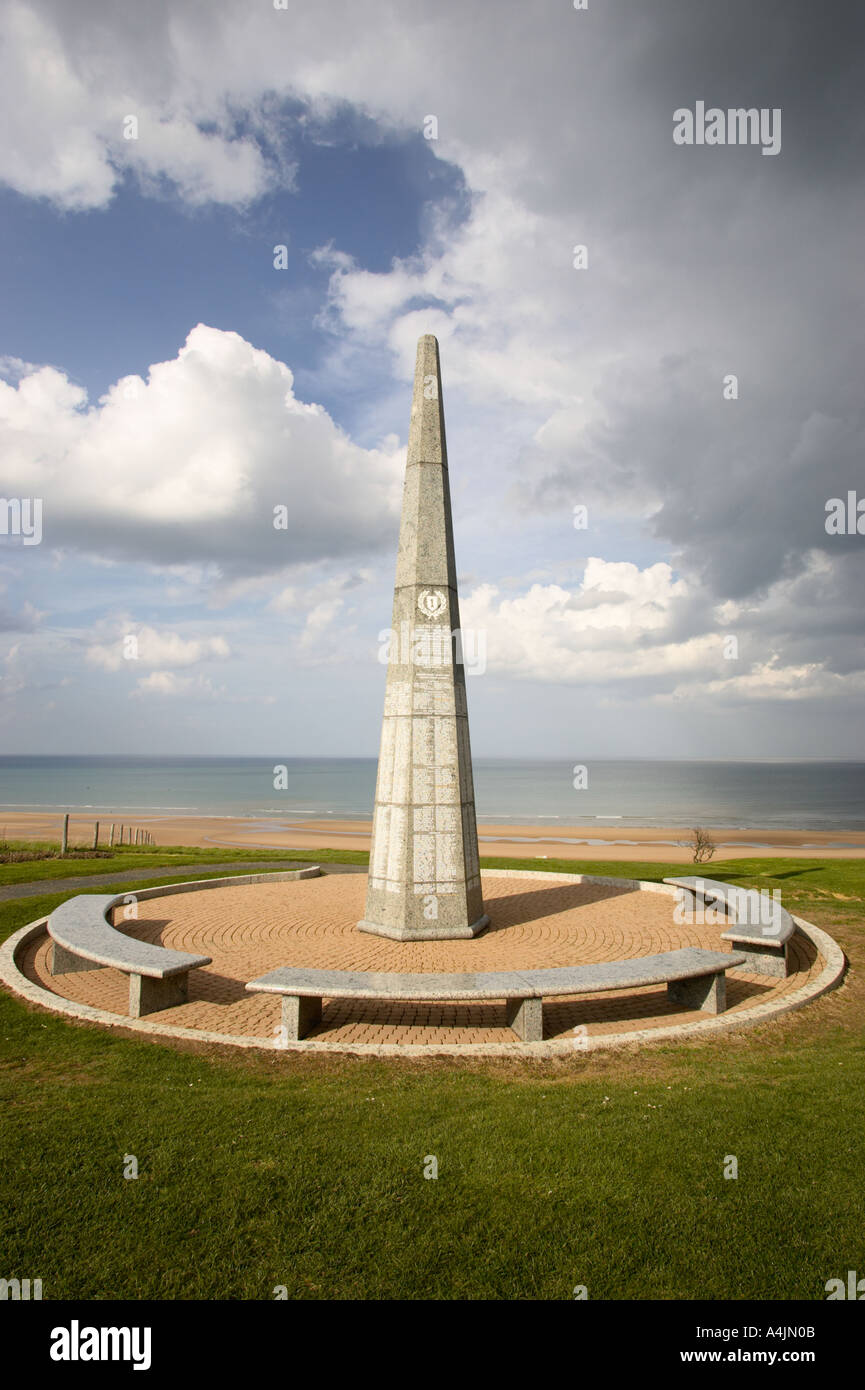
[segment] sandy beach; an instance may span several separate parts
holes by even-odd
[[[235,817],[170,816],[93,809],[89,812],[70,815],[70,844],[91,843],[95,819],[100,820],[100,844],[106,844],[110,824],[147,828],[157,844],[209,847],[236,847],[311,850],[329,848],[369,850],[371,823],[365,820],[314,819],[287,823]],[[690,862],[692,854],[684,844],[690,832],[686,827],[657,828],[556,825],[555,831],[536,825],[479,824],[480,856],[518,858]],[[738,857],[865,858],[865,831],[830,831],[710,828],[718,860]],[[63,809],[50,812],[11,812],[0,816],[0,834],[10,838],[59,840]]]

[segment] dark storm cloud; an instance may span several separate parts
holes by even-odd
[[[826,535],[826,500],[865,487],[865,422],[862,405],[863,281],[860,267],[865,185],[865,7],[853,4],[708,4],[612,5],[601,19],[610,62],[583,102],[607,115],[581,139],[575,205],[594,226],[593,253],[598,276],[583,296],[600,354],[619,359],[601,372],[588,421],[556,450],[531,446],[519,461],[535,503],[543,508],[596,497],[609,513],[653,503],[652,532],[675,547],[680,563],[718,599],[744,599],[804,570],[809,550],[821,551],[839,567],[832,599],[853,620],[844,596],[862,571],[850,562],[865,538]],[[772,158],[752,147],[674,147],[673,110],[700,100],[719,107],[782,108],[782,149]],[[739,400],[724,401],[721,382],[728,372],[739,377]]]

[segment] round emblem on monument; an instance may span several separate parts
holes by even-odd
[[[432,619],[439,617],[447,610],[447,600],[445,594],[439,590],[423,590],[420,594],[418,600],[418,608],[425,617]]]

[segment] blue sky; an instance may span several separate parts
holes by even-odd
[[[174,357],[192,325],[201,321],[236,332],[274,355],[296,364],[298,385],[331,386],[316,370],[329,345],[327,336],[313,322],[325,299],[328,271],[310,266],[309,253],[332,242],[370,271],[386,272],[395,257],[407,257],[418,250],[425,211],[432,202],[449,201],[456,211],[466,196],[458,169],[436,160],[423,136],[360,143],[356,121],[337,117],[315,132],[299,131],[288,102],[284,115],[287,142],[296,165],[291,186],[266,195],[244,209],[210,204],[194,208],[173,197],[145,197],[130,174],[106,207],[74,214],[7,189],[0,190],[0,293],[4,307],[4,351],[35,363],[56,362],[96,400],[121,374],[146,373],[150,363]],[[358,400],[350,390],[332,391],[320,402],[345,428],[352,428]],[[286,269],[274,272],[273,245],[287,246]],[[388,362],[376,374],[390,376]]]
[[[841,5],[831,27],[805,4],[766,4],[757,44],[743,4],[658,5],[651,20],[626,2],[578,12],[544,3],[437,7],[334,0],[289,12],[186,0],[148,8],[11,0],[5,53],[0,151],[0,434],[3,499],[42,499],[41,544],[0,535],[0,750],[374,755],[384,690],[377,635],[388,623],[415,340],[434,331],[441,347],[463,625],[483,634],[487,660],[469,682],[473,745],[483,755],[717,757],[858,756],[863,729],[862,537],[826,534],[825,502],[863,485],[861,387],[855,365],[861,334],[861,16]],[[681,148],[672,141],[674,109],[700,100],[783,110],[783,148]],[[287,531],[272,528],[274,505],[290,508]],[[130,633],[140,638],[135,662],[120,655]],[[588,528],[574,529],[574,506],[588,506]],[[136,141],[121,135],[128,114],[140,123]],[[723,397],[726,373],[739,380],[738,398]],[[575,245],[588,246],[588,267],[573,267]]]

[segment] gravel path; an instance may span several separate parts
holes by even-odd
[[[171,873],[172,865],[143,869],[62,879],[48,879],[0,886],[0,901],[37,896],[44,894],[97,886],[129,883],[164,878]],[[232,861],[228,863],[215,863],[176,865],[180,876],[218,871],[246,872],[294,869],[308,867],[311,861]],[[367,873],[367,867],[330,863],[321,866],[323,873]]]

